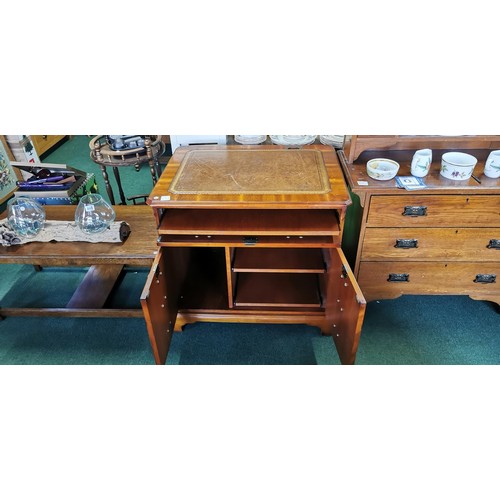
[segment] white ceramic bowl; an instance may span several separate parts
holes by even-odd
[[[367,162],[367,174],[372,178],[376,180],[383,180],[381,181],[389,180],[393,178],[397,175],[400,165],[396,161],[388,159],[382,158],[375,158]]]
[[[447,179],[456,180],[466,180],[470,178],[472,174],[477,161],[475,157],[469,154],[460,152],[450,152],[442,154],[441,169],[440,174]]]

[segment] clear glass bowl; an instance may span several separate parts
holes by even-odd
[[[8,203],[8,215],[7,217],[10,228],[20,237],[29,238],[33,238],[44,228],[46,217],[44,208],[37,202],[31,198],[27,197],[14,197]]]
[[[99,233],[107,229],[115,219],[116,215],[112,206],[98,194],[87,194],[81,198],[75,212],[75,222],[80,229],[85,233],[92,234]]]

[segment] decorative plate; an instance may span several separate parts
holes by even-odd
[[[274,144],[283,145],[291,145],[298,146],[312,144],[316,139],[317,135],[270,135],[271,140]]]
[[[262,143],[266,141],[267,135],[235,135],[234,138],[237,143],[249,145]]]
[[[325,145],[330,145],[337,148],[341,148],[343,146],[344,136],[342,135],[320,135],[319,138],[320,142]]]

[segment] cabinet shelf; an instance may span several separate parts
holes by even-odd
[[[232,270],[236,272],[289,273],[325,273],[326,271],[321,249],[303,248],[284,248],[280,249],[248,248],[239,248],[235,250],[232,266]]]
[[[340,235],[339,221],[336,211],[323,209],[294,210],[250,209],[246,210],[238,209],[229,210],[211,209],[175,209],[168,210],[162,220],[158,231],[159,235],[236,235],[247,236],[251,235],[314,236],[325,236]]]
[[[305,273],[300,274],[292,273],[240,273],[237,278],[235,298],[234,303],[235,307],[241,306],[248,307],[289,307],[293,308],[312,307],[320,307],[322,302],[319,290],[319,285],[317,275]]]

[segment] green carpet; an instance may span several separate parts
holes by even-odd
[[[372,302],[368,305],[356,362],[360,365],[447,365],[498,364],[500,356],[500,340],[499,315],[492,303],[471,300],[464,296],[406,296],[398,299]],[[118,364],[154,364],[144,320],[136,319],[8,317],[0,322],[0,364],[77,364],[81,365]],[[234,364],[243,365],[260,364],[277,365],[340,364],[331,338],[322,336],[318,329],[303,325],[284,325],[196,323],[187,325],[183,333],[174,333],[167,364]],[[0,269],[0,301],[1,305],[64,306],[84,274],[84,269],[47,268],[37,273],[32,266],[2,265]],[[52,163],[61,163],[95,173],[100,192],[107,197],[100,169],[89,157],[88,136],[74,136],[43,160]],[[114,305],[136,308],[147,272],[138,268],[129,273],[116,290]],[[123,168],[121,174],[126,196],[150,192],[152,184],[148,166],[143,166],[138,173],[133,167]]]

